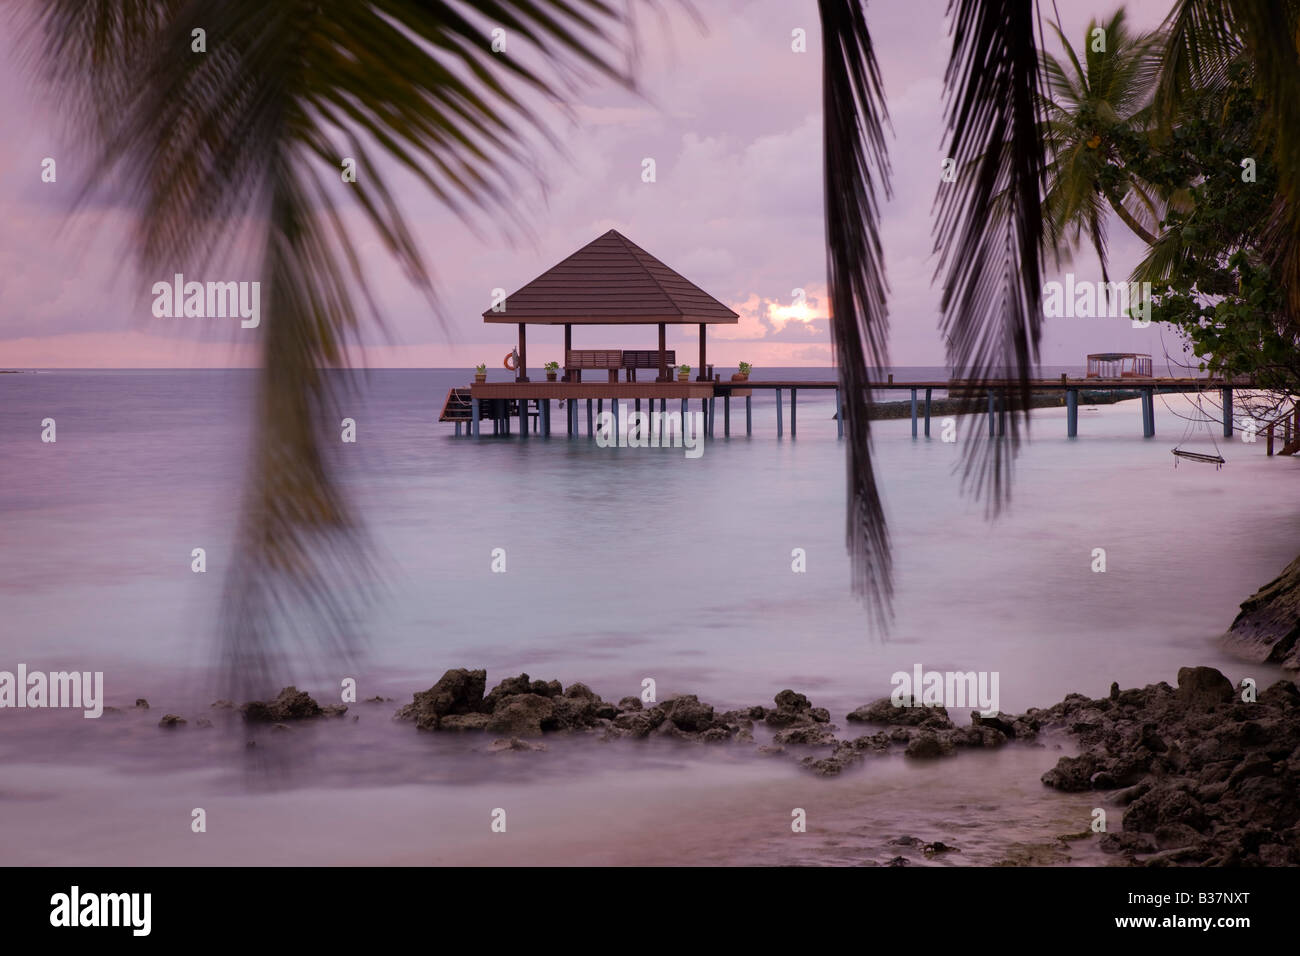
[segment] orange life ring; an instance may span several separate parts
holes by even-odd
[[[518,367],[517,363],[514,363],[514,351],[506,354],[503,364],[506,369],[510,371],[515,371]]]

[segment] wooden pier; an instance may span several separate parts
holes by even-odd
[[[513,382],[479,382],[449,391],[439,421],[455,423],[457,435],[481,436],[483,421],[490,421],[495,434],[510,434],[512,418],[517,420],[519,435],[552,435],[552,403],[564,403],[567,436],[580,436],[585,401],[586,436],[594,438],[596,417],[608,402],[616,421],[623,405],[631,411],[668,411],[669,402],[684,415],[697,400],[704,420],[704,438],[714,438],[717,400],[722,399],[723,437],[730,437],[732,398],[745,401],[745,435],[752,435],[752,395],[755,390],[774,391],[777,437],[785,437],[787,392],[789,437],[797,436],[797,407],[799,391],[834,391],[837,435],[844,437],[842,405],[838,381],[755,381],[735,376],[724,382],[707,361],[707,326],[738,323],[738,314],[612,229],[528,283],[481,315],[485,323],[516,324],[519,342],[503,362],[516,376]],[[1155,393],[1221,390],[1224,437],[1233,435],[1232,391],[1243,383],[1211,379],[1151,377],[1151,356],[1137,353],[1101,353],[1089,356],[1085,378],[1040,379],[1027,383],[1030,393],[1064,392],[1067,437],[1078,437],[1078,400],[1083,390],[1132,391],[1141,398],[1143,437],[1155,436]],[[1024,383],[1009,379],[896,382],[891,374],[885,382],[871,384],[871,392],[910,391],[912,438],[930,437],[934,391],[944,391],[964,401],[963,412],[974,410],[976,402],[987,409],[989,438],[1005,434],[1009,392],[1022,390]],[[657,349],[573,348],[573,327],[657,327]],[[529,325],[563,327],[563,370],[548,371],[546,381],[529,378],[526,331]],[[699,364],[692,379],[683,365],[675,379],[676,351],[665,348],[667,325],[698,325]],[[653,381],[637,381],[637,371],[656,374]],[[606,378],[602,381],[582,381],[583,373]]]
[[[567,413],[566,435],[576,437],[582,433],[581,402],[586,402],[587,436],[595,436],[594,420],[607,402],[617,418],[622,402],[632,411],[667,411],[670,400],[685,414],[691,401],[701,402],[706,438],[714,438],[718,398],[722,401],[723,437],[731,437],[732,398],[744,400],[745,436],[752,435],[752,393],[758,389],[775,393],[777,438],[785,435],[787,415],[790,437],[796,437],[799,391],[831,391],[835,392],[837,436],[843,438],[839,382],[832,380],[748,380],[723,382],[719,379],[711,382],[576,382],[478,383],[452,390],[439,421],[456,423],[456,434],[480,435],[480,421],[493,421],[495,433],[510,432],[501,420],[523,416],[535,419],[533,432],[551,436],[551,402],[564,401]],[[1155,437],[1154,397],[1158,393],[1220,391],[1224,412],[1222,424],[1224,437],[1233,436],[1232,395],[1234,388],[1250,388],[1239,382],[1227,383],[1220,379],[1172,378],[1128,378],[1120,380],[1065,378],[1030,380],[1029,390],[1034,393],[1064,392],[1067,410],[1066,437],[1078,437],[1079,394],[1084,391],[1132,392],[1142,399],[1142,435]],[[931,437],[933,395],[935,391],[963,394],[973,403],[972,395],[986,396],[989,437],[1005,434],[1006,392],[1022,388],[1015,380],[972,380],[895,382],[891,379],[871,386],[873,392],[903,391],[911,395],[912,438]],[[520,424],[520,434],[528,434],[528,428]]]

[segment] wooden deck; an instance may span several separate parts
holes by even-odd
[[[508,399],[631,399],[644,398],[667,399],[705,399],[715,396],[715,383],[706,381],[660,383],[656,382],[561,382],[534,381],[526,383],[475,383],[470,386],[470,398],[479,400]]]

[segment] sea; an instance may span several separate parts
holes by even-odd
[[[961,481],[964,428],[953,442],[913,436],[909,419],[873,422],[873,453],[893,543],[893,617],[883,629],[852,588],[845,544],[845,443],[836,437],[833,392],[799,391],[797,435],[777,434],[773,393],[754,390],[752,436],[745,435],[743,402],[733,401],[730,438],[720,420],[699,458],[673,448],[609,448],[566,434],[563,413],[553,413],[552,435],[459,437],[438,417],[449,388],[468,384],[468,369],[357,371],[338,399],[337,416],[354,420],[356,441],[327,451],[360,521],[369,569],[329,584],[350,606],[351,655],[285,642],[277,678],[336,704],[351,681],[358,692],[346,715],[277,731],[249,727],[214,703],[219,673],[219,612],[233,563],[256,407],[257,371],[29,371],[0,375],[0,670],[103,672],[106,713],[96,720],[70,709],[0,709],[0,865],[564,864],[667,865],[726,864],[882,865],[902,854],[918,865],[1108,864],[1096,837],[1057,839],[1088,830],[1099,794],[1058,794],[1039,780],[1072,745],[1052,738],[928,762],[876,756],[832,779],[812,775],[793,754],[760,757],[754,748],[549,736],[545,752],[490,753],[490,738],[422,733],[391,715],[451,667],[486,668],[489,688],[508,675],[584,682],[607,700],[639,695],[649,678],[659,698],[690,692],[720,710],[766,703],[786,687],[805,694],[851,737],[845,713],[891,693],[894,673],[923,670],[996,673],[1003,712],[1177,678],[1179,667],[1205,664],[1267,687],[1283,672],[1232,657],[1218,646],[1240,603],[1294,559],[1300,534],[1300,461],[1266,456],[1264,439],[1224,438],[1216,409],[1176,395],[1156,397],[1156,437],[1143,439],[1139,402],[1080,407],[1078,438],[1066,438],[1065,408],[1036,409],[1016,460],[1010,505],[996,516]],[[753,380],[831,380],[833,369],[755,369]],[[1172,457],[1175,445],[1225,457],[1222,468]],[[893,368],[896,381],[947,379],[946,369]],[[957,849],[924,859],[907,837]],[[794,810],[806,812],[807,833],[790,828]],[[187,721],[169,730],[158,725],[166,713]]]

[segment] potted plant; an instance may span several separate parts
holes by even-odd
[[[475,383],[484,383],[486,380],[486,364],[480,364],[475,367]]]
[[[752,367],[749,362],[739,362],[739,371],[731,376],[731,381],[747,381]]]
[[[559,363],[555,361],[545,363],[544,367],[546,372],[546,380],[552,382],[556,381],[559,367]]]
[[[687,365],[681,365],[678,369],[678,382],[685,382],[689,381],[689,377],[691,370],[691,366]]]

